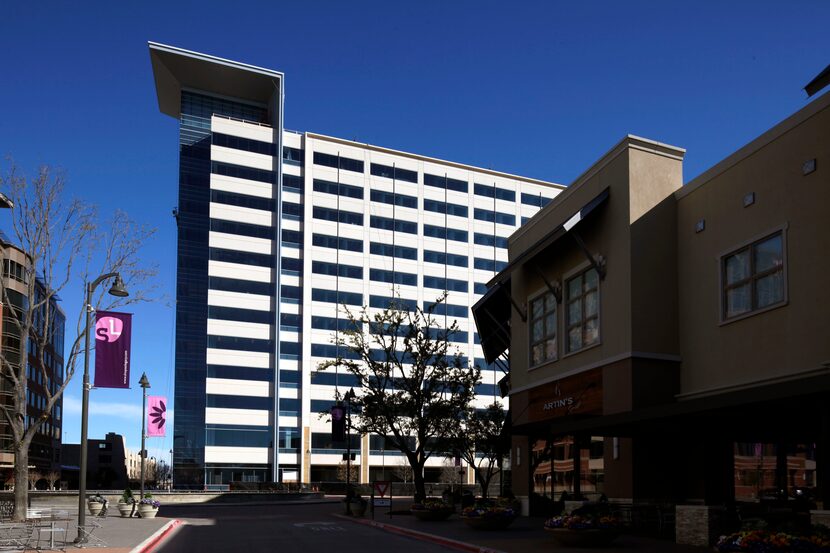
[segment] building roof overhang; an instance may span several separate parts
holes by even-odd
[[[186,89],[202,91],[220,96],[266,106],[276,92],[281,92],[284,75],[280,72],[154,42],[148,42],[150,57],[156,86],[159,108],[162,113],[178,118],[180,114],[181,98],[181,90]]]

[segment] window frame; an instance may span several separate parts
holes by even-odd
[[[777,227],[758,234],[743,242],[723,252],[717,258],[719,283],[719,326],[725,325],[773,310],[788,305],[789,300],[788,289],[788,259],[787,250],[788,243],[787,236],[788,224],[784,224]],[[753,247],[774,237],[780,234],[782,243],[782,265],[781,269],[783,284],[783,293],[781,301],[759,308],[752,308],[748,311],[728,318],[726,312],[726,294],[727,290],[750,282],[750,304],[755,305],[755,283],[758,279],[775,274],[776,270],[770,270],[757,274],[753,272],[755,263],[753,252]],[[731,284],[727,289],[726,278],[726,259],[744,250],[748,250],[750,255],[750,276],[742,280],[740,284]]]
[[[562,330],[564,354],[563,353],[562,358],[577,354],[598,346],[602,345],[602,334],[601,327],[602,315],[601,304],[602,292],[601,277],[592,264],[585,262],[563,276],[562,281],[563,286],[562,291],[563,326]],[[596,313],[597,327],[597,341],[587,346],[584,342],[584,334],[585,324],[587,320],[584,315],[585,311],[585,299],[586,294],[584,289],[580,292],[581,304],[581,319],[580,326],[583,332],[583,342],[581,347],[577,349],[570,349],[569,335],[570,328],[577,325],[570,324],[569,317],[569,304],[571,300],[569,293],[569,284],[574,278],[582,277],[592,270],[597,272],[597,284],[596,288],[597,298],[597,309]]]
[[[561,304],[547,287],[538,290],[529,296],[527,302],[528,326],[528,370],[532,370],[544,366],[545,364],[557,361],[561,358],[560,352],[561,344],[561,328],[559,314]],[[548,296],[552,296],[554,301],[554,316],[555,320],[554,329],[554,336],[556,340],[555,356],[551,359],[545,359],[538,363],[534,364],[532,358],[533,346],[539,343],[544,344],[551,336],[547,333],[538,341],[533,341],[533,322],[538,319],[544,321],[550,312],[543,309],[542,315],[538,318],[534,318],[532,308],[534,301],[543,300]],[[551,282],[554,286],[560,281],[556,279]]]

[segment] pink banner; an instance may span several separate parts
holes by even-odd
[[[164,437],[166,424],[167,412],[166,406],[167,400],[165,396],[148,396],[148,414],[147,437]]]

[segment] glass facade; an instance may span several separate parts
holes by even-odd
[[[209,209],[211,200],[210,179],[211,169],[211,116],[215,114],[257,122],[266,122],[267,113],[265,109],[185,91],[181,95],[179,195],[177,219],[178,231],[176,339],[175,362],[175,403],[173,476],[176,487],[201,489],[210,481],[205,474],[205,445],[209,445],[205,437],[216,435],[206,432],[205,415],[206,404],[205,383],[209,372],[206,360],[208,306],[208,262],[211,252],[208,239],[211,228]],[[214,164],[217,173],[234,175],[244,172],[246,177],[251,178],[244,169],[225,164]],[[233,233],[238,231],[223,221],[218,224],[218,232]],[[232,194],[222,193],[220,197],[229,203],[235,200]],[[245,286],[244,280],[227,284]],[[259,172],[256,179],[262,179],[263,175]]]

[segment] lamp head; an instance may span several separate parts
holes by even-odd
[[[140,386],[143,388],[151,388],[150,383],[146,375],[146,373],[143,373],[139,382]]]
[[[114,296],[121,297],[125,297],[129,296],[129,292],[126,290],[125,285],[121,276],[117,274],[114,282],[109,290],[109,294]]]

